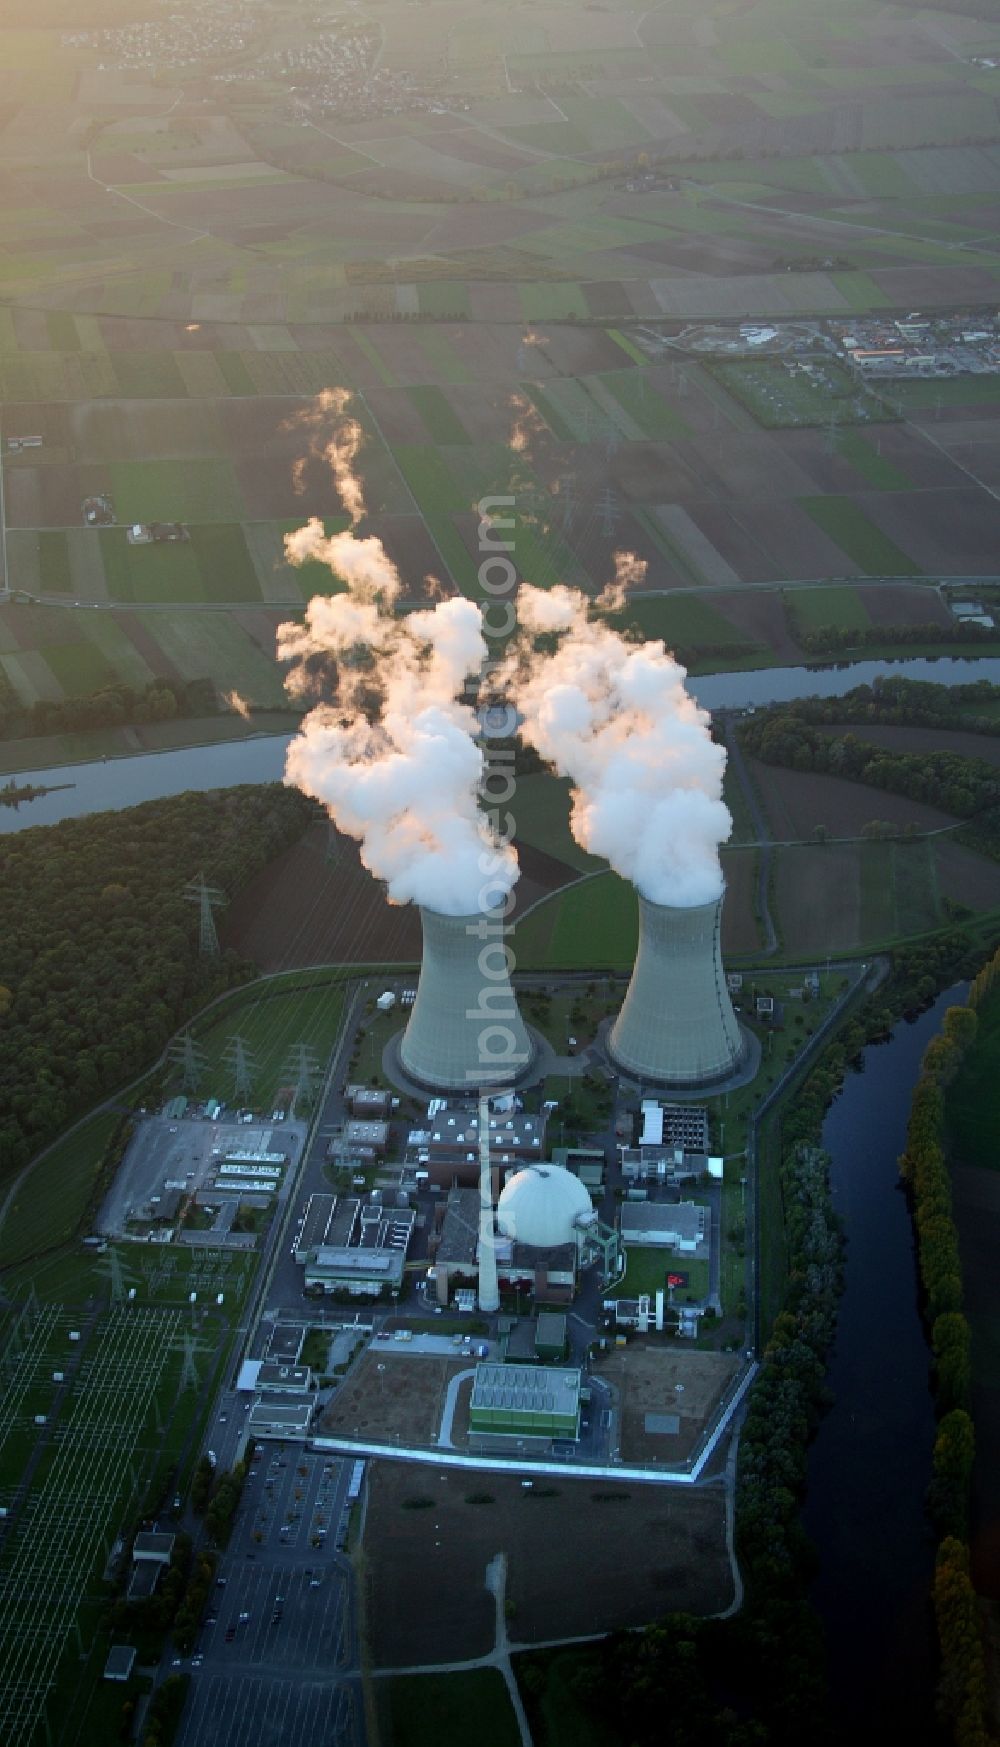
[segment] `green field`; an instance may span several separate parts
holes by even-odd
[[[596,969],[626,969],[634,959],[638,933],[637,905],[633,888],[613,874],[606,872],[584,881],[547,900],[517,925],[513,943],[519,970],[570,969],[586,966]]]
[[[237,522],[247,513],[230,460],[220,457],[203,456],[190,460],[146,460],[118,461],[111,464],[112,489],[119,518],[124,522]]]
[[[75,1235],[94,1190],[96,1175],[104,1150],[120,1119],[114,1113],[103,1113],[88,1118],[72,1136],[56,1144],[49,1154],[31,1171],[14,1198],[0,1228],[0,1266],[10,1267],[66,1242]]]
[[[810,517],[867,575],[915,576],[923,573],[920,565],[913,560],[873,523],[860,507],[847,497],[806,497],[798,501]]]
[[[601,385],[637,426],[644,437],[658,441],[672,441],[690,434],[690,428],[679,410],[670,404],[656,388],[645,369],[608,373],[592,380]]]
[[[205,1057],[205,1069],[198,1089],[204,1097],[211,1093],[227,1101],[235,1097],[231,1068],[225,1062],[233,1036],[243,1038],[253,1065],[253,1102],[262,1106],[272,1104],[280,1088],[295,1085],[293,1065],[297,1045],[304,1044],[318,1065],[317,1087],[340,1028],[344,1003],[343,989],[337,980],[331,978],[325,986],[256,988],[226,1003],[223,1015],[195,1025],[192,1032]]]
[[[796,589],[787,593],[786,600],[795,618],[805,631],[832,626],[839,628],[861,629],[873,623],[856,590],[848,586],[829,586],[815,589]]]
[[[379,1684],[379,1707],[384,1725],[384,1738],[397,1747],[468,1747],[471,1718],[474,1722],[476,1747],[519,1747],[520,1734],[503,1678],[498,1670],[486,1668],[463,1672],[395,1677]]]
[[[634,598],[622,614],[616,616],[616,621],[637,626],[645,638],[662,638],[669,648],[691,649],[699,645],[722,649],[727,646],[742,647],[747,643],[746,635],[735,627],[722,613],[703,597],[686,594]]]
[[[878,447],[874,446],[871,438],[865,438],[856,429],[842,429],[837,432],[836,452],[843,456],[862,476],[867,484],[879,490],[891,491],[912,489],[912,482],[904,472],[881,454]]]
[[[425,385],[410,388],[407,393],[420,414],[434,443],[445,445],[469,443],[470,439],[456,412],[440,388]]]
[[[570,830],[570,783],[546,773],[519,777],[509,810],[515,822],[517,840],[540,850],[583,872],[602,867],[602,863],[577,845]]]

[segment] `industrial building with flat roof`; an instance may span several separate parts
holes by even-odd
[[[392,1099],[388,1090],[359,1084],[349,1084],[346,1089],[345,1098],[352,1116],[359,1119],[388,1118],[392,1105]]]
[[[622,1241],[640,1246],[662,1247],[693,1255],[708,1254],[709,1208],[693,1202],[670,1203],[660,1202],[627,1203],[622,1203],[620,1220]]]
[[[476,1366],[470,1405],[470,1447],[506,1447],[513,1443],[550,1444],[557,1439],[578,1439],[582,1377],[579,1369],[508,1365],[486,1362]]]
[[[479,1181],[479,1108],[467,1107],[443,1100],[434,1100],[429,1108],[427,1125],[409,1132],[407,1146],[407,1162],[426,1174],[431,1185],[449,1186],[456,1182],[469,1185]],[[544,1146],[546,1122],[545,1115],[499,1111],[489,1114],[490,1161],[494,1171],[518,1167],[525,1162],[541,1162],[545,1156]]]
[[[340,1292],[359,1297],[372,1297],[401,1291],[405,1262],[415,1223],[416,1214],[409,1206],[387,1207],[377,1190],[368,1200],[315,1193],[309,1200],[295,1251],[296,1259],[305,1269],[305,1288],[329,1293]]]

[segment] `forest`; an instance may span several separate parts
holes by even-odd
[[[304,832],[314,809],[297,790],[261,785],[177,796],[8,835],[0,840],[0,1082],[4,1089],[0,1129],[0,1179],[18,1169],[70,1122],[151,1065],[182,1020],[223,989],[252,975],[253,968],[231,953],[199,957],[199,910],[184,889],[199,873],[231,899],[267,862]]]

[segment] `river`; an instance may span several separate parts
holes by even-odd
[[[0,833],[16,831],[30,825],[44,825],[106,809],[117,809],[193,789],[205,789],[280,780],[288,736],[260,735],[237,741],[33,770],[24,779],[40,786],[70,783],[74,786],[15,807],[0,806]],[[1000,682],[1000,658],[991,657],[973,661],[944,657],[934,660],[868,661],[816,670],[802,666],[694,676],[688,686],[703,706],[710,710],[758,707],[804,695],[836,696],[886,673],[945,684],[981,679]]]
[[[805,1526],[819,1553],[820,1567],[810,1595],[824,1621],[829,1645],[831,1684],[843,1739],[904,1740],[909,1745],[934,1741],[930,1677],[935,1653],[929,1599],[935,1545],[924,1514],[935,1421],[924,1328],[918,1309],[916,1262],[910,1212],[899,1182],[898,1165],[920,1059],[947,1006],[964,1000],[966,985],[956,985],[912,1024],[901,1022],[888,1042],[865,1049],[862,1072],[850,1072],[823,1125],[823,1144],[831,1155],[832,1198],[847,1234],[846,1275],[828,1381],[836,1399],[810,1450]]]

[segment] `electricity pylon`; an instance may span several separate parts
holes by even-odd
[[[198,904],[200,909],[199,928],[199,951],[202,956],[218,956],[220,950],[213,910],[226,904],[225,894],[217,888],[209,887],[202,872],[184,888],[187,900]]]

